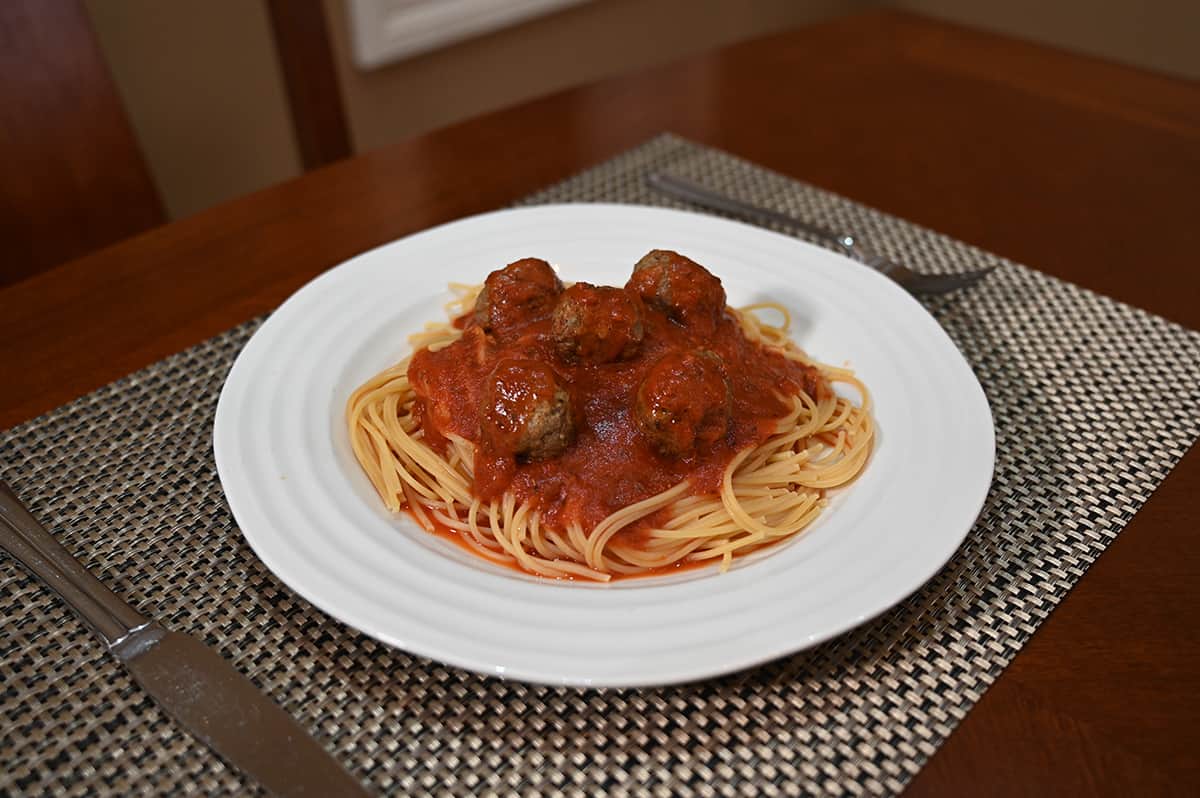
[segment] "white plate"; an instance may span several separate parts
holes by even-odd
[[[625,686],[673,683],[730,672],[814,645],[877,615],[910,594],[941,567],[961,543],[982,506],[993,473],[994,435],[989,407],[979,384],[951,340],[923,308],[890,280],[839,255],[757,228],[704,215],[635,206],[579,204],[501,211],[446,224],[364,253],[318,277],[287,300],[251,338],[227,378],[217,409],[214,436],[217,468],[233,514],[253,550],[278,577],[322,610],[373,637],[414,653],[487,674],[535,682],[589,686]],[[654,248],[676,249],[719,275],[734,306],[772,298],[793,311],[793,338],[818,360],[852,366],[873,392],[879,435],[875,454],[861,478],[834,498],[824,515],[801,537],[739,561],[724,575],[713,569],[601,586],[540,580],[487,564],[385,510],[351,454],[342,413],[347,397],[361,382],[408,353],[407,335],[443,316],[448,281],[479,282],[492,270],[523,256],[541,257],[556,265],[564,279],[623,285],[639,256]]]

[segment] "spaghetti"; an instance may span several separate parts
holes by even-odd
[[[695,293],[676,289],[669,306],[660,301],[666,279],[636,287],[638,272],[625,289],[587,287],[582,297],[602,303],[628,300],[599,292],[633,291],[636,315],[631,322],[609,313],[594,327],[596,314],[562,318],[574,288],[548,288],[555,300],[537,308],[526,290],[510,308],[499,306],[504,283],[491,280],[483,287],[451,285],[457,297],[447,306],[449,322],[431,324],[410,339],[415,353],[367,381],[351,395],[345,411],[354,453],[389,511],[407,509],[426,530],[456,535],[469,550],[491,561],[545,577],[596,580],[653,573],[691,563],[716,562],[727,569],[732,558],[794,536],[810,525],[826,507],[826,491],[850,483],[867,464],[874,437],[868,390],[849,370],[814,362],[788,338],[789,312],[776,302],[729,309],[715,277],[720,305],[708,312]],[[546,373],[566,385],[538,413],[570,427],[565,434],[535,436],[524,451],[507,428],[488,437],[488,384],[517,351],[550,365]],[[710,404],[696,408],[704,383],[692,379],[706,371],[717,374]],[[626,338],[612,345],[613,318],[625,322]],[[688,412],[684,425],[661,425],[664,414]],[[524,308],[517,324],[505,328],[504,313]],[[655,375],[677,361],[682,364],[662,379]],[[780,317],[774,325],[761,317],[766,311]],[[705,424],[716,424],[714,435],[704,437]],[[670,382],[682,374],[693,383]]]

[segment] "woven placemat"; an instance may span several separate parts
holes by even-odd
[[[87,566],[143,612],[206,641],[259,684],[374,789],[395,794],[739,795],[884,794],[901,790],[1079,577],[1119,532],[1200,433],[1200,334],[719,152],[666,135],[528,199],[530,203],[590,200],[670,204],[641,185],[641,173],[663,167],[766,205],[850,231],[897,259],[928,271],[955,271],[996,263],[999,271],[971,290],[926,303],[974,367],[994,411],[998,449],[995,482],[982,515],[954,559],[916,594],[878,619],[815,649],[730,677],[662,689],[591,691],[530,686],[478,676],[390,649],[319,613],[281,584],[253,555],[234,525],[217,479],[210,443],[214,409],[224,376],[258,323],[248,323],[0,435],[0,473]],[[8,557],[0,557],[0,794],[245,794],[256,789],[168,719],[58,600]]]

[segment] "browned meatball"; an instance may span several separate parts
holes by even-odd
[[[571,362],[581,360],[594,363],[603,363],[630,358],[636,353],[644,334],[641,303],[637,296],[619,288],[579,282],[566,289],[561,296],[552,315],[552,333],[560,356]]]
[[[635,416],[641,432],[660,453],[675,458],[686,456],[698,448],[709,446],[726,435],[731,413],[731,390],[720,357],[711,351],[698,350],[686,352],[672,352],[664,356],[651,367],[639,387],[636,395]]]
[[[695,327],[702,332],[711,331],[724,312],[726,301],[725,293],[719,279],[702,266],[676,252],[664,250],[653,250],[638,261],[626,288],[638,294],[649,305],[665,313],[676,322]]]
[[[529,323],[546,317],[552,310],[564,286],[546,261],[534,258],[524,258],[489,274],[476,300],[475,309],[476,323],[484,329],[503,335]]]
[[[488,377],[483,390],[480,425],[483,441],[494,454],[513,455],[524,461],[537,461],[555,457],[574,441],[575,434],[574,421],[570,396],[552,368],[546,362],[524,359],[504,359],[499,362]]]

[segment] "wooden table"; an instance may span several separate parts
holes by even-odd
[[[0,360],[3,364],[0,426],[8,427],[274,307],[308,279],[357,252],[436,223],[494,208],[666,130],[709,144],[1200,329],[1200,86],[902,14],[877,11],[742,44],[672,65],[565,92],[394,145],[177,222],[0,291]],[[1200,779],[1200,632],[1200,549],[1193,538],[1200,523],[1200,453],[1193,450],[1063,603],[910,786],[910,794],[1146,794],[1182,791]]]

